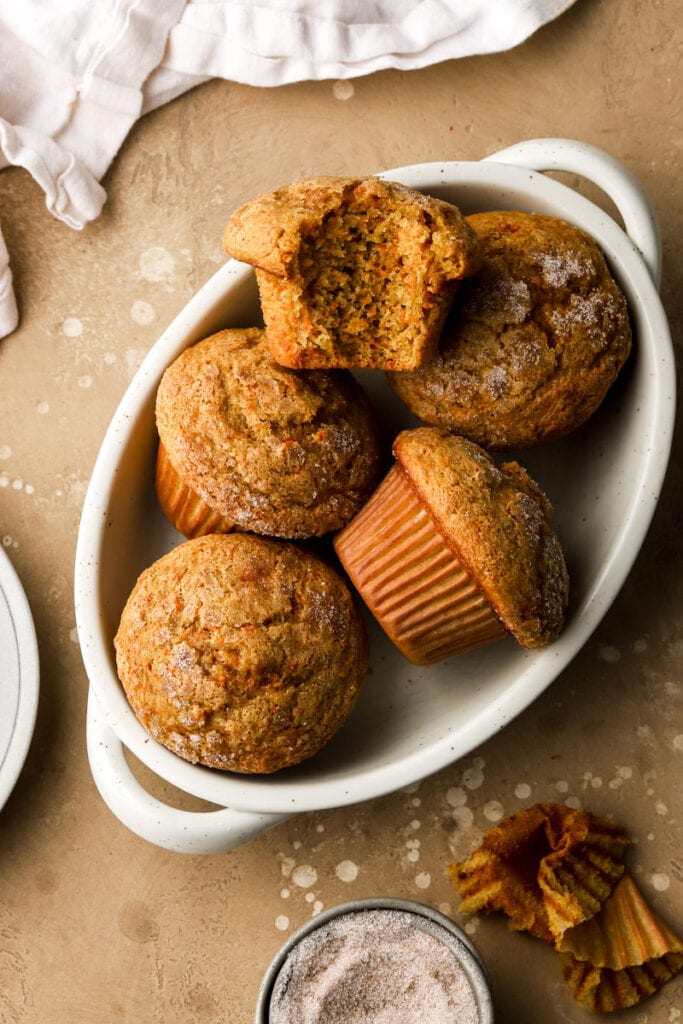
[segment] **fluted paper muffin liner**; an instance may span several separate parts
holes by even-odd
[[[400,465],[395,464],[359,514],[335,537],[334,546],[345,569],[370,610],[393,642],[410,661],[416,664],[431,664],[506,636],[507,632],[490,605],[453,550],[446,542],[429,513],[419,500]]]
[[[584,923],[565,932],[558,946],[559,951],[571,953],[576,960],[589,961],[594,965],[615,970],[641,965],[650,960],[662,957],[670,953],[683,953],[683,943],[667,925],[655,914],[638,889],[630,875],[624,874],[599,913]]]
[[[621,1010],[639,1003],[661,989],[665,983],[681,971],[683,967],[683,953],[670,953],[642,964],[617,970],[596,966],[589,962],[576,960],[570,953],[562,953],[561,958],[563,975],[574,998],[584,1009],[597,1013],[606,1013]]]
[[[525,930],[553,945],[559,952],[562,971],[572,995],[585,1010],[603,1013],[631,1007],[659,990],[668,980],[683,969],[683,942],[651,909],[624,868],[621,855],[628,838],[618,825],[582,810],[549,803],[541,803],[505,819],[485,834],[483,842],[466,861],[449,866],[448,873],[461,897],[460,912],[501,911],[507,914],[511,928]]]
[[[629,839],[619,826],[579,809],[548,803],[540,803],[501,821],[487,832],[481,845],[466,861],[449,866],[449,874],[461,898],[460,912],[501,911],[507,915],[512,928],[527,931],[556,947],[568,929],[594,916],[601,908],[623,874],[623,850]]]
[[[229,533],[235,525],[213,509],[192,489],[183,481],[170,461],[164,445],[160,442],[157,456],[155,481],[157,496],[163,511],[174,527],[188,539],[214,533]]]
[[[625,874],[619,882],[599,913],[584,923],[565,932],[560,945],[563,974],[575,998],[585,1008],[594,1012],[610,1012],[634,1005],[657,991],[683,967],[683,942],[652,910],[629,875]]]

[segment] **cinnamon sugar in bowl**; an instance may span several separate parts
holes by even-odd
[[[448,917],[418,902],[388,898],[374,898],[350,902],[333,908],[314,918],[293,934],[276,955],[264,977],[258,998],[254,1024],[367,1024],[408,1024],[418,1020],[423,1024],[493,1024],[493,1008],[484,964],[470,940]]]

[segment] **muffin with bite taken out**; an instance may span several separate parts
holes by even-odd
[[[405,370],[420,366],[435,353],[440,331],[460,281],[478,269],[478,238],[457,207],[400,184],[376,178],[319,177],[298,180],[267,194],[258,196],[233,214],[224,230],[223,247],[232,256],[255,267],[266,331],[266,345],[276,361],[291,368],[371,368]]]

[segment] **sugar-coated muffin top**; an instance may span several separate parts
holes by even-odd
[[[399,183],[376,178],[318,176],[296,180],[271,192],[262,194],[248,202],[231,216],[223,235],[223,247],[231,255],[277,276],[284,276],[295,269],[302,240],[306,232],[319,227],[333,213],[342,214],[355,197],[375,207],[384,204],[388,216],[396,206],[401,207],[405,218],[412,209],[421,210],[433,218],[438,218],[435,228],[440,234],[436,240],[442,250],[438,255],[451,257],[449,268],[434,266],[433,271],[444,276],[465,277],[478,266],[478,247],[476,237],[458,208],[449,203]]]
[[[317,178],[299,180],[255,199],[233,214],[224,232],[223,245],[231,255],[255,266],[266,330],[266,342],[274,358],[289,367],[367,367],[405,369],[421,365],[433,352],[459,280],[475,271],[479,264],[477,235],[455,206],[397,183],[374,178]]]
[[[334,569],[310,553],[289,543],[247,534],[215,534],[182,543],[143,572],[125,605],[115,643],[119,676],[135,714],[154,738],[188,761],[242,773],[269,773],[307,759],[327,743],[352,710],[369,663],[365,628],[346,583]]]
[[[380,463],[379,441],[374,415],[361,387],[347,371],[293,371],[277,365],[264,347],[262,329],[224,330],[186,349],[164,373],[157,393],[156,414],[160,439],[176,472],[210,507],[242,529],[275,536],[297,538],[320,535],[342,527],[360,507],[375,484]]]
[[[567,434],[585,422],[597,410],[631,350],[631,333],[625,297],[612,277],[605,260],[596,243],[585,232],[559,219],[507,210],[475,214],[466,218],[479,237],[483,263],[477,275],[464,284],[442,335],[437,356],[418,370],[388,376],[392,387],[418,417],[494,449],[510,449],[536,445]]]
[[[520,465],[512,461],[499,466],[476,444],[437,428],[423,427],[401,432],[394,443],[394,451],[399,464],[447,543],[451,546],[511,634],[527,649],[543,646],[557,637],[563,625],[568,596],[568,575],[560,543],[552,527],[552,510],[548,499]]]

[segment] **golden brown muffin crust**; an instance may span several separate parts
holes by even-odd
[[[393,446],[397,459],[424,506],[428,509],[444,538],[465,566],[510,633],[526,648],[540,647],[556,638],[562,628],[568,595],[568,576],[560,543],[552,528],[550,502],[518,463],[512,462],[497,466],[485,452],[474,443],[436,428],[422,427],[400,433]]]
[[[367,670],[368,651],[365,629],[349,590],[336,571],[311,554],[287,543],[247,534],[211,535],[183,543],[142,573],[124,609],[115,643],[119,675],[134,713],[154,738],[188,761],[242,773],[269,773],[309,758],[328,741],[350,713]]]
[[[362,389],[348,372],[307,371],[295,372],[276,365],[263,345],[263,331],[255,329],[225,330],[188,348],[164,373],[158,391],[156,409],[158,432],[172,466],[184,481],[199,494],[209,506],[241,529],[282,537],[302,537],[320,535],[343,526],[359,508],[376,482],[380,459],[378,435],[372,410]]]
[[[276,360],[289,367],[391,367],[403,369],[420,365],[433,353],[458,281],[478,267],[478,238],[456,207],[399,184],[374,178],[316,178],[301,180],[253,200],[233,215],[224,232],[223,243],[227,253],[256,267],[269,349]]]
[[[631,337],[626,302],[595,242],[584,232],[560,220],[538,215],[511,211],[474,214],[466,219],[478,234],[482,250],[482,269],[462,290],[440,342],[438,355],[425,366],[405,374],[390,373],[388,382],[418,418],[467,437],[490,449],[525,448],[565,435],[585,422],[597,409],[630,353]]]

